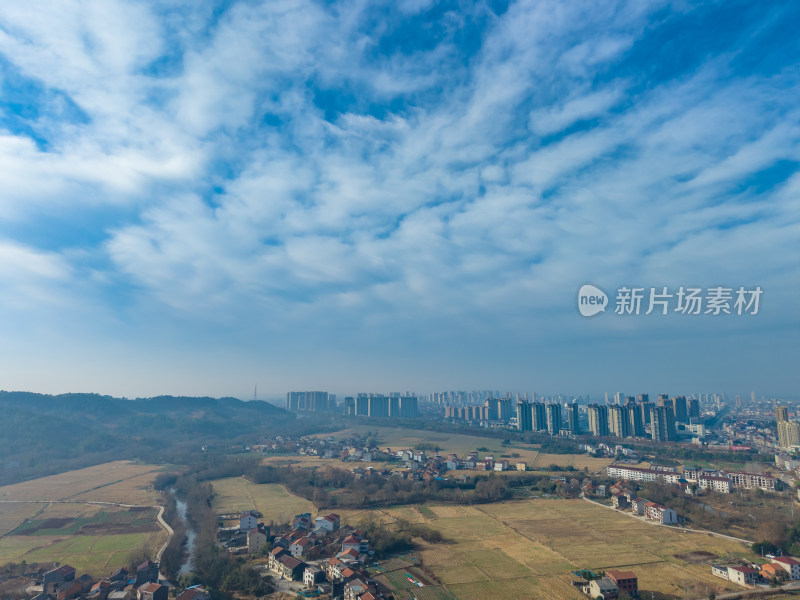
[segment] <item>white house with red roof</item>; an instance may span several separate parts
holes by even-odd
[[[325,516],[320,517],[316,517],[315,522],[315,528],[318,529],[327,531],[332,532],[339,529],[340,523],[340,517],[338,514],[332,513]]]

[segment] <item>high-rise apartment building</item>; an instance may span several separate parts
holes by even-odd
[[[531,404],[532,416],[532,427],[534,431],[546,431],[548,430],[546,406],[543,402],[534,402]]]
[[[673,399],[675,415],[676,421],[682,423],[689,423],[689,409],[687,400],[685,396],[678,396]]]
[[[532,417],[531,404],[527,402],[519,402],[516,407],[517,427],[519,431],[532,431],[533,427],[533,421]]]
[[[579,409],[578,404],[574,402],[574,403],[568,405],[567,410],[567,422],[568,428],[572,433],[576,435],[580,434],[579,415]]]
[[[561,416],[561,405],[556,403],[546,404],[546,410],[547,430],[552,435],[558,435],[561,428],[562,421]]]
[[[672,407],[667,405],[654,407],[651,412],[651,439],[659,441],[676,441],[676,435],[675,417]]]
[[[645,430],[642,412],[640,405],[626,405],[628,420],[629,435],[636,437],[645,437]]]
[[[608,407],[604,405],[592,404],[587,407],[588,411],[589,428],[592,434],[596,436],[609,436]]]
[[[652,411],[655,406],[652,402],[642,402],[639,406],[641,414],[642,420],[644,426],[651,424],[651,417]]]
[[[788,408],[785,406],[777,406],[775,411],[777,423],[778,443],[781,448],[791,448],[796,446],[800,446],[800,424],[793,421],[789,421],[788,416]]]
[[[792,448],[800,445],[800,423],[792,421],[779,421],[777,425],[779,444],[780,448]]]
[[[628,425],[628,411],[626,406],[621,406],[613,405],[608,407],[608,427],[611,435],[622,438],[629,436]]]
[[[689,401],[689,416],[690,422],[694,422],[692,421],[700,418],[700,404],[698,398],[691,398]]]
[[[329,403],[329,393],[320,391],[307,391],[305,392],[287,392],[287,398],[286,409],[295,412],[315,412],[328,411],[331,407]]]

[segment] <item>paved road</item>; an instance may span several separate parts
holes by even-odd
[[[717,595],[716,600],[733,600],[739,598],[749,598],[757,596],[767,596],[779,594],[782,591],[795,591],[800,590],[800,582],[795,581],[776,588],[745,589],[740,591]]]

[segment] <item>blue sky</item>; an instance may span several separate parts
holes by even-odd
[[[604,391],[691,393],[721,391],[796,396],[800,385],[800,102],[800,6],[793,2],[373,2],[144,2],[58,0],[0,6],[0,388],[48,392],[91,391],[130,396],[164,393],[249,396],[255,382],[266,396],[309,387],[345,393],[360,391],[475,389],[600,394]],[[759,315],[614,315],[612,310],[587,320],[577,312],[577,289],[588,281],[613,294],[619,286],[763,288]]]

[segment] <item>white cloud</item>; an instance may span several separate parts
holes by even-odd
[[[55,3],[44,17],[22,5],[0,7],[0,51],[21,73],[54,91],[67,112],[73,103],[86,114],[86,121],[67,120],[56,110],[31,121],[48,139],[41,147],[17,131],[0,132],[0,215],[32,227],[44,215],[110,210],[115,217],[99,221],[107,238],[82,251],[15,245],[0,249],[9,279],[39,296],[91,273],[80,293],[102,296],[121,283],[130,287],[126,317],[146,321],[164,307],[193,323],[252,323],[258,332],[280,336],[325,330],[325,345],[343,337],[475,340],[490,334],[521,344],[533,334],[545,342],[556,340],[573,316],[569,302],[577,284],[603,275],[614,283],[698,280],[720,277],[757,279],[776,287],[794,266],[790,252],[772,260],[798,223],[795,182],[759,194],[743,189],[732,195],[731,185],[783,159],[797,160],[798,132],[791,102],[774,94],[783,82],[731,76],[724,57],[707,61],[696,71],[665,82],[642,82],[629,69],[617,80],[611,68],[648,35],[649,15],[661,5],[516,2],[500,17],[480,12],[452,16],[435,47],[381,53],[379,39],[393,24],[370,22],[370,3],[323,4],[289,1],[237,4],[213,20],[207,7],[188,6],[170,17],[133,3]],[[459,53],[456,18],[485,18],[480,51],[468,57]],[[147,67],[167,53],[174,64],[158,74]],[[413,14],[426,9],[429,3],[413,1],[399,8]],[[333,96],[329,116],[317,95]],[[772,261],[781,267],[765,272],[759,266]],[[541,137],[563,134],[545,146]]]

